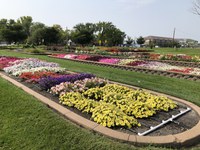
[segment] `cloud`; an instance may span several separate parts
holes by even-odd
[[[127,5],[136,7],[140,7],[150,4],[154,3],[156,0],[117,0],[119,3]]]

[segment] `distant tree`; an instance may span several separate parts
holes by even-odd
[[[57,30],[53,27],[48,27],[44,29],[44,38],[43,36],[44,40],[44,44],[48,45],[51,44],[58,44],[60,40],[61,36],[60,38],[60,34],[58,30]]]
[[[143,37],[141,35],[138,39],[137,37],[137,44],[141,45],[140,46],[145,43],[145,41]]]
[[[34,22],[30,28],[30,34],[31,34],[37,30],[41,28],[45,28],[46,27],[45,24],[39,22],[35,22],[35,24]]]
[[[123,44],[124,39],[126,35],[125,34],[125,33],[121,31],[121,30],[117,28],[110,22],[100,22],[96,24],[96,29],[97,41],[98,41],[100,45],[104,45],[104,46],[106,45],[111,46],[116,45]]]
[[[43,28],[39,28],[36,30],[33,31],[35,32],[32,32],[30,37],[29,37],[27,41],[30,45],[31,44],[37,45],[44,44],[44,35],[45,29]]]
[[[7,19],[1,19],[0,22],[0,41],[1,41],[5,40],[3,38],[2,32],[5,28],[6,30],[7,22],[8,22]]]
[[[66,33],[60,25],[56,24],[55,25],[54,23],[53,28],[58,31],[58,36],[57,34],[58,38],[58,42],[56,43],[63,44],[66,39]]]
[[[29,44],[33,44],[37,45],[44,44],[44,36],[46,27],[43,23],[37,22],[35,24],[34,22],[30,28],[30,36],[29,36],[27,41]]]
[[[21,17],[17,20],[17,23],[20,23],[22,25],[23,29],[26,34],[27,37],[30,36],[30,31],[31,25],[34,23],[32,22],[33,20],[31,16],[23,16]]]
[[[93,34],[92,34],[89,32],[85,30],[81,30],[83,31],[73,32],[72,33],[72,39],[75,43],[80,44],[83,46],[89,44],[93,41],[94,37]]]
[[[59,31],[58,31],[53,27],[42,27],[41,25],[41,27],[35,30],[31,33],[31,35],[28,40],[28,43],[38,45],[44,44],[47,45],[54,44],[58,44],[60,39]]]
[[[195,0],[193,3],[193,5],[192,12],[197,15],[200,15],[200,0]]]
[[[2,19],[0,22],[0,36],[1,40],[8,41],[6,42],[11,43],[15,42],[15,43],[19,42],[23,42],[26,38],[26,34],[23,29],[23,26],[20,24],[15,22],[14,20],[10,19],[11,20]]]
[[[155,41],[150,40],[149,42],[149,46],[152,50],[153,47],[155,47]]]
[[[91,44],[94,40],[95,25],[91,23],[85,23],[87,24],[79,23],[81,24],[76,24],[78,25],[74,26],[74,30],[72,31],[71,36],[72,39],[75,43],[80,44],[83,46],[89,44]]]
[[[135,41],[129,36],[127,36],[126,44],[129,46]]]

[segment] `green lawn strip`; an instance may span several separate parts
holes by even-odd
[[[190,81],[182,79],[172,78],[157,75],[153,75],[123,70],[112,68],[87,64],[65,60],[47,57],[48,56],[33,55],[29,55],[12,52],[6,51],[0,51],[0,55],[5,55],[21,57],[34,57],[42,59],[47,61],[59,63],[61,66],[66,68],[72,71],[79,72],[84,72],[96,74],[97,76],[111,80],[120,82],[125,83],[130,85],[134,85],[139,87],[148,89],[164,93],[184,99],[185,99],[194,103],[200,106],[200,93],[199,95],[200,87],[200,82]]]
[[[196,56],[200,56],[200,48],[193,48],[195,49],[191,48],[180,48],[176,49],[172,48],[156,48],[152,49],[155,51],[153,53],[168,54],[185,54],[193,56],[198,55]]]
[[[1,115],[0,124],[0,149],[30,149],[34,150],[43,149],[60,149],[58,150],[65,149],[84,149],[82,150],[89,149],[93,150],[95,149],[100,150],[107,149],[111,150],[132,149],[140,149],[129,144],[121,143],[99,135],[91,132],[85,129],[79,127],[67,121],[38,101],[34,98],[15,86],[1,78],[0,79],[0,117]],[[149,146],[144,148],[148,149],[162,149]]]

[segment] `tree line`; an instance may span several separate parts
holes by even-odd
[[[60,25],[56,24],[50,27],[40,22],[33,22],[32,16],[23,16],[16,20],[10,19],[11,20],[5,19],[0,19],[0,41],[5,41],[9,43],[19,43],[39,45],[65,44],[70,41],[72,41],[77,44],[84,45],[90,45],[113,46],[123,44],[126,37],[126,34],[118,28],[111,22],[86,23],[80,23],[74,26],[72,30],[66,29],[64,30]],[[129,36],[126,41],[127,44],[131,44],[135,41]]]

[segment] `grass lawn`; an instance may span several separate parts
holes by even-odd
[[[139,149],[131,145],[121,143],[99,135],[91,132],[85,129],[79,127],[64,119],[56,113],[51,110],[31,96],[27,94],[20,89],[16,87],[4,80],[0,78],[0,117],[1,115],[0,124],[0,150],[16,149],[23,150],[21,149],[28,150],[28,149],[35,150],[39,150],[43,149],[50,150],[72,149],[77,150],[84,150],[89,149],[94,150],[94,149],[98,150],[109,149],[107,150],[135,149]],[[149,147],[145,147],[148,148],[158,149],[160,148]]]
[[[76,149],[139,149],[137,148],[126,144],[122,144],[104,137],[100,136],[78,127],[65,120],[36,100],[19,89],[6,82],[5,80],[0,79],[0,115],[2,119],[0,121],[0,149]],[[200,82],[189,81],[187,80],[164,77],[156,75],[151,75],[122,70],[100,66],[96,66],[52,58],[45,56],[41,56],[21,54],[13,52],[1,50],[0,55],[5,55],[23,57],[36,57],[45,60],[59,63],[61,66],[73,71],[93,73],[100,77],[104,77],[112,80],[142,87],[182,98],[192,102],[200,106]],[[156,149],[150,146],[145,149]],[[199,149],[198,145],[195,149]]]
[[[193,56],[198,55],[196,56],[200,56],[200,48],[176,48],[178,49],[170,48],[154,48],[153,51],[154,49],[154,53],[167,54],[185,54]]]

